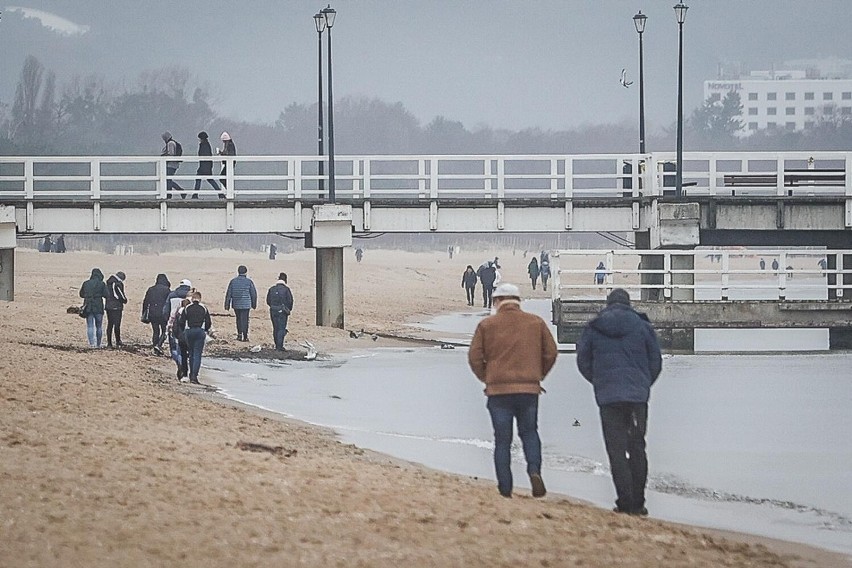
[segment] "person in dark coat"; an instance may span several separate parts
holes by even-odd
[[[496,279],[496,267],[492,261],[489,261],[485,267],[485,268],[480,267],[481,269],[479,276],[483,289],[483,308],[492,308],[492,296],[494,288],[494,284]]]
[[[60,253],[65,253],[66,251],[65,239],[64,234],[60,234],[56,241],[55,246],[55,252]]]
[[[183,306],[185,300],[188,305],[193,283],[187,279],[182,279],[175,290],[169,293],[164,309],[163,313],[167,320],[166,326],[169,343],[170,354],[178,366],[178,377],[179,379],[188,375],[187,364],[188,366],[188,348],[183,338],[182,330],[178,330],[174,325],[177,319],[178,313]]]
[[[547,292],[547,283],[551,275],[551,271],[550,267],[549,258],[547,258],[540,263],[540,276],[542,284],[543,290]]]
[[[595,284],[599,285],[603,285],[605,281],[606,275],[606,270],[603,260],[597,266],[594,275],[594,280]]]
[[[103,274],[99,268],[92,268],[90,279],[82,283],[79,295],[83,300],[82,312],[86,317],[88,342],[91,347],[101,348],[102,340],[102,329],[103,317],[105,309],[104,303],[104,299],[108,297],[107,287],[105,283]]]
[[[359,247],[355,249],[355,252],[356,262],[359,263],[362,261],[363,255],[363,251],[364,250]]]
[[[531,280],[532,285],[532,289],[535,290],[540,273],[537,257],[533,257],[528,265],[528,273]]]
[[[188,350],[188,364],[189,382],[193,384],[199,384],[198,375],[200,370],[203,351],[207,336],[212,326],[211,318],[208,309],[201,302],[201,292],[195,291],[191,295],[191,302],[182,309],[176,324],[181,331]]]
[[[121,324],[124,306],[127,302],[127,298],[125,294],[124,283],[126,277],[123,272],[118,271],[107,280],[107,295],[105,307],[107,316],[107,347],[113,347],[113,343],[112,339],[114,334],[115,340],[115,347],[122,347],[121,334]]]
[[[227,131],[221,133],[220,138],[223,144],[222,148],[217,150],[217,155],[228,156],[236,156],[237,152],[233,140]],[[227,175],[227,161],[223,160],[220,175],[221,176],[220,180],[223,188],[227,187],[227,177],[223,177]],[[225,198],[225,194],[220,192],[219,197],[221,198]]]
[[[192,195],[192,199],[197,199],[202,181],[202,176],[205,176],[211,187],[219,193],[220,198],[225,196],[221,192],[220,186],[213,177],[213,164],[212,160],[199,161],[196,175],[198,176],[195,181],[194,193]],[[204,130],[198,133],[199,146],[198,151],[198,156],[212,156],[212,149],[208,139],[208,135]]]
[[[645,489],[648,469],[645,446],[645,437],[650,389],[660,374],[662,367],[661,353],[657,337],[647,317],[633,310],[628,292],[617,287],[608,295],[605,308],[585,327],[577,344],[577,365],[580,372],[594,387],[595,398],[599,407],[604,439],[617,496],[615,512],[646,516]]]
[[[475,293],[475,289],[478,281],[476,273],[471,265],[468,265],[462,276],[461,285],[466,290],[467,303],[470,307],[474,305]]]
[[[275,243],[271,243],[269,247],[269,260],[274,260],[276,259],[277,251],[277,247]]]
[[[237,341],[248,341],[249,315],[251,309],[256,309],[257,303],[257,294],[255,286],[252,280],[247,277],[247,267],[241,264],[238,268],[238,275],[230,281],[227,289],[224,304],[224,308],[227,312],[233,306],[236,318]]]
[[[148,288],[142,303],[142,315],[141,319],[143,323],[150,323],[152,330],[152,340],[151,344],[154,351],[157,355],[162,355],[162,345],[166,338],[166,325],[168,320],[168,316],[166,312],[166,307],[171,289],[171,285],[166,275],[161,273],[157,275],[155,285]]]
[[[279,274],[276,284],[269,288],[266,298],[266,302],[269,307],[271,320],[273,327],[273,337],[275,349],[279,351],[285,351],[285,337],[288,332],[287,327],[288,319],[293,309],[294,301],[291,289],[287,285],[287,274],[283,272]]]

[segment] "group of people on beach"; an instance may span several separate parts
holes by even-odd
[[[617,497],[614,512],[646,517],[645,490],[648,470],[645,446],[648,404],[650,389],[662,370],[661,350],[656,335],[647,317],[633,309],[628,292],[617,287],[607,296],[605,308],[586,325],[577,344],[577,365],[582,376],[592,384],[599,409],[604,440]],[[494,462],[499,494],[507,498],[512,498],[511,447],[515,422],[522,446],[533,497],[543,497],[546,493],[542,472],[541,440],[538,431],[538,405],[542,382],[557,360],[557,347],[547,323],[541,317],[522,311],[520,289],[515,285],[501,282],[491,295],[497,312],[478,323],[468,354],[468,363],[475,376],[485,384],[485,394],[494,432]]]
[[[227,186],[227,171],[228,165],[227,161],[223,160],[221,169],[219,183],[213,176],[213,160],[200,160],[198,164],[194,189],[191,198],[198,199],[202,182],[205,178],[213,190],[217,191],[219,199],[223,199],[227,196],[223,191]],[[175,190],[179,192],[182,199],[186,198],[186,191],[172,178],[179,168],[181,160],[175,159],[166,161],[167,177],[167,198],[171,199]],[[166,131],[161,135],[165,145],[159,155],[176,158],[182,156],[183,152],[181,144],[175,140],[170,132]],[[216,154],[222,156],[237,156],[235,143],[227,131],[223,131],[220,137],[223,146],[216,149]],[[202,157],[213,156],[212,148],[209,142],[208,132],[202,131],[197,134],[199,143],[197,156]]]
[[[189,279],[182,279],[173,291],[166,273],[157,275],[154,285],[147,289],[141,308],[141,321],[152,326],[151,348],[156,355],[163,355],[163,346],[168,340],[170,357],[176,362],[178,380],[188,379],[190,383],[197,384],[204,346],[213,335],[212,321],[208,308],[201,302],[202,296]],[[79,295],[84,300],[79,314],[86,319],[88,343],[92,348],[102,347],[102,323],[105,312],[107,317],[107,347],[122,348],[121,327],[123,310],[128,301],[124,286],[126,275],[119,270],[105,281],[103,273],[99,268],[94,268],[89,279],[82,283]],[[230,281],[225,294],[224,307],[226,311],[233,309],[236,321],[237,341],[248,342],[250,311],[257,308],[257,292],[254,283],[247,275],[247,266],[240,265],[234,278]],[[288,319],[293,307],[293,294],[287,284],[287,275],[281,271],[276,282],[268,290],[266,300],[273,328],[273,340],[276,350],[284,351]]]
[[[477,283],[482,283],[482,294],[483,308],[493,308],[493,292],[500,284],[503,278],[500,272],[499,257],[485,261],[475,270],[472,265],[468,265],[462,275],[461,282],[461,287],[466,290],[467,306],[474,306]],[[528,266],[528,273],[530,277],[533,290],[535,290],[540,277],[543,289],[547,291],[547,282],[551,275],[549,260],[549,254],[545,251],[541,251],[541,262],[534,256]]]

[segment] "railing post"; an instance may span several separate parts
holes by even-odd
[[[551,199],[556,199],[558,196],[558,163],[556,158],[551,158],[550,163],[550,195]]]
[[[91,178],[90,185],[90,191],[92,199],[97,200],[101,199],[101,175],[100,160],[94,158],[90,163],[90,174]]]
[[[156,163],[156,167],[158,179],[158,199],[165,200],[167,191],[167,181],[166,176],[167,172],[165,158],[159,158]]]
[[[25,159],[24,164],[24,198],[30,203],[34,197],[34,163],[32,159]]]
[[[492,198],[493,185],[493,181],[491,175],[491,167],[492,163],[489,157],[483,160],[483,165],[484,183],[483,187],[484,191],[484,197],[488,198]]]
[[[234,178],[235,159],[230,156],[225,156],[225,162],[227,167],[226,176],[227,187],[225,192],[227,200],[232,201],[235,195]]]
[[[437,158],[431,158],[430,161],[430,198],[434,200],[438,198],[439,174],[438,169],[439,161]]]
[[[497,161],[497,194],[498,200],[503,200],[505,196],[505,159],[501,157]]]
[[[426,190],[426,158],[418,158],[418,198],[425,198]],[[430,164],[430,168],[432,167]],[[431,177],[431,170],[430,175]]]
[[[852,153],[847,153],[845,159],[844,179],[845,187],[845,227],[848,228],[852,227]]]
[[[785,184],[785,161],[782,155],[776,155],[776,175],[777,179],[776,190],[776,195],[780,197],[786,195]]]
[[[730,260],[728,251],[723,251],[721,261],[721,300],[727,301],[729,297],[729,278]]]
[[[714,153],[709,160],[709,176],[708,191],[711,196],[717,196],[717,159]]]
[[[671,299],[672,295],[671,253],[667,251],[662,253],[663,257],[663,286],[664,298]]]
[[[365,200],[369,200],[371,196],[371,158],[366,158],[362,160],[362,166],[363,170],[362,175],[362,182],[363,196]]]
[[[787,264],[786,257],[786,252],[781,252],[779,256],[778,283],[779,291],[779,300],[786,300],[786,275],[787,277],[786,268]]]
[[[560,257],[560,251],[556,250],[550,254],[551,268],[551,299],[554,301],[561,299]]]
[[[302,162],[302,158],[291,160],[291,164],[294,186],[294,198],[297,200],[301,200],[303,196],[302,191],[303,193]]]

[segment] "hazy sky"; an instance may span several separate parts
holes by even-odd
[[[400,102],[424,124],[439,114],[472,127],[565,129],[584,124],[638,120],[638,38],[631,18],[640,8],[648,17],[645,38],[646,111],[649,129],[671,125],[676,119],[677,69],[677,26],[671,0],[502,1],[498,0],[343,0],[332,3],[338,14],[333,31],[334,99],[349,95],[377,97],[389,102]],[[250,0],[223,2],[216,0],[79,0],[51,1],[19,0],[3,8],[0,32],[0,100],[10,104],[24,57],[31,53],[58,74],[60,81],[74,74],[99,74],[112,81],[132,84],[140,71],[171,65],[184,66],[214,91],[217,111],[227,116],[272,123],[289,102],[314,103],[317,95],[317,36],[312,17],[325,3],[308,1]],[[852,0],[691,0],[684,28],[685,113],[701,103],[703,80],[715,78],[719,63],[738,61],[762,70],[790,59],[825,57],[852,58]],[[627,89],[618,84],[622,67],[635,84]]]

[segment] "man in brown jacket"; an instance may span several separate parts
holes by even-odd
[[[517,286],[505,283],[498,286],[492,296],[497,313],[482,320],[477,327],[468,354],[469,364],[475,375],[484,383],[495,436],[494,459],[499,493],[505,497],[511,497],[513,485],[511,466],[511,444],[513,436],[513,421],[517,420],[518,430],[527,464],[533,497],[542,497],[547,493],[541,475],[541,444],[537,429],[538,396],[542,391],[540,383],[555,364],[557,353],[556,344],[546,323],[540,317],[520,310],[520,293]]]

